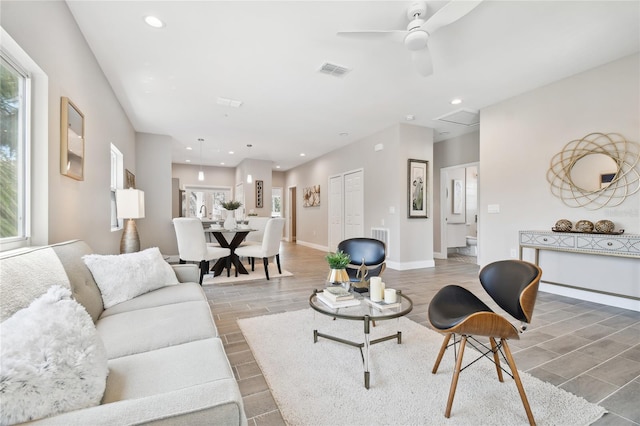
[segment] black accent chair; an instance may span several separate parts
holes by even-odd
[[[480,271],[479,278],[484,289],[503,310],[521,322],[521,326],[517,328],[503,316],[495,313],[483,302],[467,289],[456,285],[448,285],[439,290],[430,303],[428,310],[429,321],[435,329],[446,335],[432,371],[436,373],[445,351],[449,346],[453,346],[456,362],[444,417],[449,419],[460,371],[474,363],[477,359],[462,368],[462,362],[465,346],[468,343],[482,354],[478,358],[485,357],[495,363],[499,381],[503,382],[502,371],[512,377],[515,381],[530,424],[534,425],[535,421],[519,376],[515,362],[507,342],[508,339],[519,339],[519,333],[523,332],[531,321],[542,271],[537,265],[518,260],[504,260],[489,264]],[[490,347],[476,340],[473,336],[484,336],[489,338]],[[500,366],[500,355],[508,363],[511,373]],[[452,336],[454,342],[449,344]],[[459,347],[456,352],[456,346],[459,342]],[[500,342],[496,343],[498,337]]]
[[[367,291],[368,287],[366,283],[370,277],[377,276],[381,276],[386,267],[386,248],[384,242],[379,240],[370,238],[359,237],[341,241],[338,245],[337,250],[342,251],[350,255],[351,261],[346,270],[352,283],[354,283],[354,290]],[[358,283],[362,283],[359,287]]]

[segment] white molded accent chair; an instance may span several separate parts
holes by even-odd
[[[272,219],[269,217],[265,217],[251,216],[248,220],[249,227],[256,230],[249,233],[244,241],[248,245],[261,245],[263,240],[267,222]]]
[[[201,220],[197,218],[174,218],[173,221],[177,239],[180,263],[185,263],[186,261],[199,262],[200,274],[199,283],[202,285],[204,274],[209,272],[209,261],[230,256],[230,250],[226,248],[210,246],[206,243],[203,226]],[[227,266],[229,272],[230,265],[228,261]]]
[[[281,240],[285,222],[284,218],[273,218],[268,221],[266,225],[261,245],[249,245],[237,248],[234,252],[239,256],[245,256],[251,259],[252,272],[254,269],[256,257],[263,259],[266,277],[269,281],[268,264],[268,260],[270,256],[275,256],[276,261],[279,273],[282,274],[280,263],[279,252]]]

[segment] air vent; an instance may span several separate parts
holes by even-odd
[[[479,124],[479,112],[467,109],[460,109],[447,114],[446,114],[435,119],[435,120],[450,123],[466,126],[474,126]]]
[[[337,77],[341,77],[348,73],[350,70],[347,68],[339,65],[333,64],[326,62],[320,67],[319,71],[323,73]]]

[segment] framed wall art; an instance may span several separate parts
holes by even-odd
[[[77,106],[72,103],[67,97],[61,97],[61,140],[60,144],[61,148],[60,162],[61,166],[61,174],[80,181],[84,180],[85,139],[84,130],[85,129],[84,116]]]
[[[256,180],[255,183],[255,194],[256,208],[263,208],[264,202],[263,185],[263,181],[261,180]]]
[[[304,188],[303,193],[303,207],[315,207],[320,206],[320,185],[315,185],[313,186]]]
[[[428,216],[427,195],[428,179],[428,161],[412,159],[408,159],[408,178],[407,182],[408,194],[408,207],[407,214],[408,218],[427,218]]]
[[[135,180],[135,175],[127,169],[125,169],[125,189],[133,188],[134,190],[136,185]]]

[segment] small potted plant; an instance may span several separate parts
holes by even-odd
[[[332,252],[327,254],[325,258],[330,266],[330,272],[327,281],[333,284],[338,284],[349,283],[350,279],[346,271],[346,268],[350,261],[351,260],[349,254],[345,253],[339,249],[336,253]]]
[[[236,228],[237,224],[235,218],[235,210],[242,206],[242,203],[238,201],[232,200],[233,201],[228,201],[221,203],[221,207],[227,211],[224,226],[225,229],[232,230]]]

